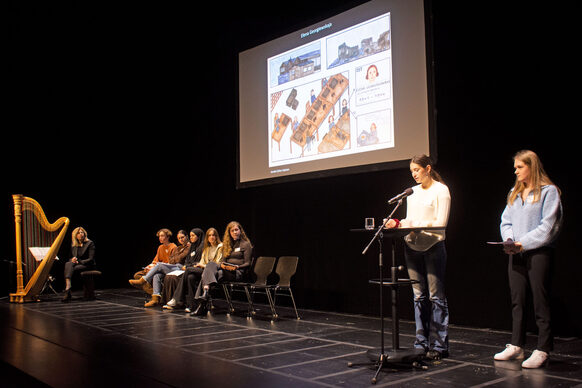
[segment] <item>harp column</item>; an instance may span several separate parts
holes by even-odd
[[[16,243],[16,276],[17,288],[16,293],[22,293],[24,288],[23,285],[22,255],[22,233],[21,229],[22,221],[22,195],[16,194],[18,195],[13,195],[14,206],[15,216],[15,231],[16,237],[15,241]]]

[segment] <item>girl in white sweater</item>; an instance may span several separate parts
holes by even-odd
[[[395,219],[389,220],[386,226],[390,228],[395,227],[442,227],[442,229],[409,233],[404,239],[406,243],[405,252],[406,263],[410,279],[417,281],[413,286],[416,332],[415,348],[425,349],[427,358],[435,360],[448,356],[449,348],[448,332],[449,320],[449,313],[444,284],[447,256],[444,242],[445,238],[445,229],[448,221],[450,206],[450,195],[448,187],[442,182],[442,178],[432,167],[432,160],[426,154],[413,157],[410,164],[410,169],[413,179],[419,184],[412,188],[414,193],[407,197],[407,213],[406,218],[400,221]]]

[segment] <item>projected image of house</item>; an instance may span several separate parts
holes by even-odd
[[[321,66],[321,56],[319,51],[314,51],[288,60],[282,63],[280,67],[280,71],[278,80],[278,84],[280,85],[290,81],[304,77],[320,70]]]

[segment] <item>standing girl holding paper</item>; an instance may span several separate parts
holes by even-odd
[[[514,186],[508,195],[506,207],[502,214],[500,228],[502,239],[509,243],[504,245],[504,250],[509,256],[508,273],[512,305],[512,340],[502,352],[495,354],[494,360],[502,360],[523,359],[526,336],[526,321],[525,308],[528,282],[531,288],[538,332],[538,339],[536,348],[528,359],[521,364],[525,368],[538,368],[546,364],[551,350],[553,350],[553,339],[551,329],[549,298],[550,273],[554,254],[554,242],[560,231],[562,222],[562,208],[559,189],[554,185],[547,175],[538,156],[533,151],[525,150],[517,153],[514,157],[514,166],[516,178]]]

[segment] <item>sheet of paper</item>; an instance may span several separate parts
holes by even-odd
[[[29,247],[29,249],[32,254],[38,262],[42,261],[45,258],[48,253],[50,249],[50,247]]]
[[[487,242],[487,244],[492,245],[514,245],[515,242],[513,241],[502,241],[500,242]]]

